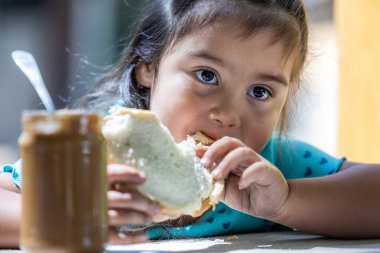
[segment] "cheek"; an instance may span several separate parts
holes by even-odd
[[[158,85],[151,95],[151,111],[155,112],[160,120],[169,130],[177,142],[184,140],[190,132],[190,130],[196,121],[201,118],[201,114],[200,109],[203,107],[197,106],[196,100],[198,100],[194,93],[190,89],[186,89],[186,85],[183,83],[172,83],[166,82],[165,85]],[[164,84],[163,82],[158,84]]]
[[[266,144],[269,139],[273,134],[278,124],[284,104],[284,101],[277,101],[278,103],[267,108],[268,109],[263,111],[254,113],[246,122],[245,129],[242,129],[245,144],[259,153],[263,150]]]
[[[151,110],[159,115],[167,117],[176,117],[180,116],[188,111],[194,104],[194,97],[190,91],[183,87],[183,84],[179,84],[168,82],[157,85],[156,89],[152,91],[151,98]]]
[[[176,116],[181,116],[182,114],[186,114],[194,110],[200,99],[196,92],[194,88],[194,81],[187,75],[185,71],[170,66],[165,69],[163,65],[158,73],[159,73],[152,89],[151,98],[151,110],[161,115]]]
[[[253,127],[252,125],[246,129],[241,130],[245,133],[243,142],[249,147],[259,153],[263,150],[267,142],[272,135],[275,129],[276,123],[272,123],[262,124],[255,124]]]

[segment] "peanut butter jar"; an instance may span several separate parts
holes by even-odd
[[[107,224],[107,188],[105,143],[100,131],[102,122],[98,114],[71,110],[59,110],[53,113],[48,113],[44,111],[24,111],[22,117],[23,131],[19,139],[19,144],[22,161],[22,213],[20,247],[27,252],[79,252],[102,252],[108,237]]]

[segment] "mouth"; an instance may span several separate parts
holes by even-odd
[[[218,136],[215,134],[210,133],[205,131],[196,131],[198,132],[193,132],[190,136],[197,141],[198,141],[204,145],[208,146],[212,144],[214,142],[222,137],[223,136]]]
[[[191,135],[191,138],[194,140],[196,145],[207,146],[213,145],[214,139],[211,138],[203,133],[199,131]]]

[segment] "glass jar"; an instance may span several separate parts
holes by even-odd
[[[19,144],[22,161],[22,211],[20,247],[27,252],[102,252],[107,240],[107,200],[106,195],[107,189],[105,144],[101,132],[101,119],[97,114],[71,110],[59,110],[51,114],[44,111],[25,111],[22,116],[23,132],[19,139]]]

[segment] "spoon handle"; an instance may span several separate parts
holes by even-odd
[[[39,69],[35,59],[33,55],[26,51],[21,50],[17,50],[12,52],[12,58],[16,64],[26,76],[33,86],[41,99],[48,112],[52,112],[55,111],[55,107],[50,95],[49,94],[45,84],[43,80]]]

